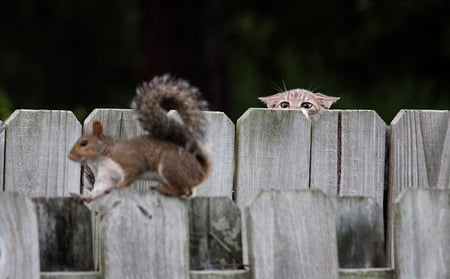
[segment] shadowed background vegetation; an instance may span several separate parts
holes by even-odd
[[[375,109],[388,124],[398,111],[403,108],[446,109],[450,108],[450,2],[446,0],[412,1],[362,0],[334,1],[330,0],[265,2],[261,1],[198,1],[194,4],[183,1],[154,1],[86,0],[68,1],[46,0],[42,1],[18,0],[3,3],[0,13],[0,117],[4,121],[14,109],[22,108],[65,109],[74,111],[81,121],[93,108],[102,107],[127,108],[138,82],[149,79],[154,75],[169,72],[189,80],[203,91],[212,109],[223,111],[235,121],[248,107],[263,107],[256,97],[277,93],[276,87],[303,88],[342,98],[333,108]]]

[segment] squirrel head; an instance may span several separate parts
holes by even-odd
[[[105,139],[107,136],[103,132],[103,127],[99,121],[94,121],[92,128],[92,133],[85,136],[80,137],[76,142],[72,148],[69,154],[69,159],[79,162],[83,162],[87,160],[94,160],[103,154],[106,147]]]

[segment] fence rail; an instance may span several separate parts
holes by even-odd
[[[271,278],[450,278],[450,115],[449,111],[402,110],[388,127],[374,111],[338,110],[325,111],[316,121],[307,120],[301,112],[260,109],[250,109],[234,124],[221,112],[204,112],[208,122],[207,145],[212,153],[213,173],[196,191],[198,197],[186,201],[165,197],[148,190],[149,182],[140,181],[128,189],[116,191],[86,206],[75,203],[66,198],[70,192],[80,191],[81,166],[66,159],[69,149],[83,131],[89,131],[93,119],[103,121],[105,131],[117,137],[129,138],[143,133],[133,118],[131,110],[95,109],[82,126],[70,111],[17,110],[4,122],[0,134],[0,180],[3,190],[0,194],[0,278]]]

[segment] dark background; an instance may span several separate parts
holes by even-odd
[[[5,120],[14,109],[57,109],[72,110],[81,121],[93,108],[102,107],[128,108],[138,83],[155,75],[167,72],[187,79],[203,91],[213,110],[223,111],[234,121],[249,107],[263,107],[256,97],[277,93],[276,87],[304,88],[343,98],[333,107],[345,109],[374,109],[388,124],[400,109],[416,108],[427,109],[450,109],[450,0],[413,1],[409,0],[386,0],[246,1],[197,1],[193,4],[185,1],[61,0],[18,0],[3,2],[0,9],[0,119]]]

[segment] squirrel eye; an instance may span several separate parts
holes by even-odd
[[[302,109],[303,108],[309,109],[312,108],[313,104],[312,106],[312,103],[308,102],[303,102],[301,105]]]
[[[280,107],[283,108],[289,108],[290,104],[288,103],[290,102],[284,101],[280,103]]]
[[[86,140],[82,140],[79,145],[83,147],[87,145],[88,143],[88,141]]]

